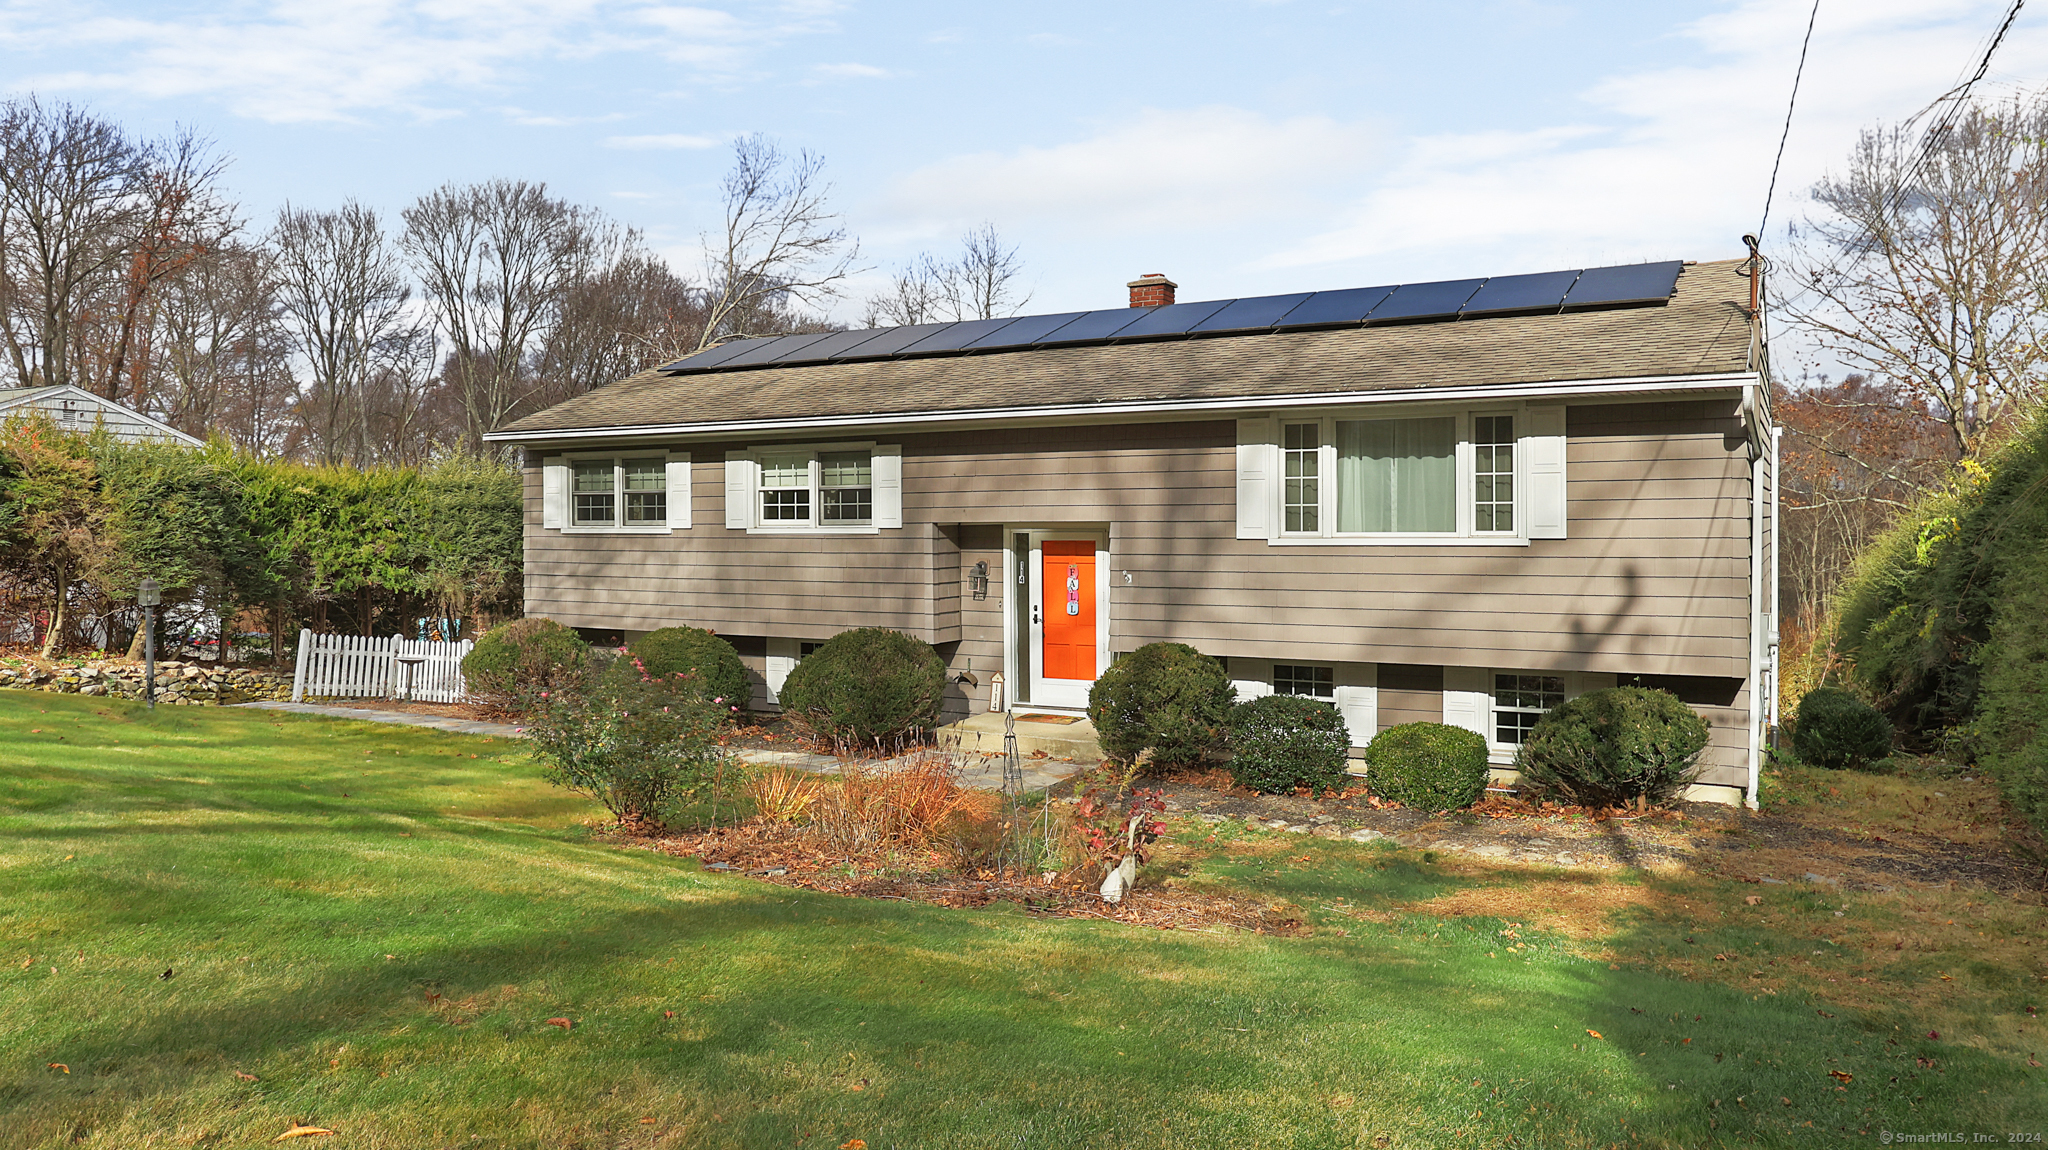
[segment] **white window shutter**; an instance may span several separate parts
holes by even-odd
[[[1365,748],[1378,733],[1377,698],[1377,686],[1336,686],[1334,702],[1348,730],[1351,746]]]
[[[671,452],[667,456],[666,471],[667,505],[668,512],[667,526],[672,529],[688,529],[692,524],[691,456],[687,453]]]
[[[568,518],[567,510],[570,466],[565,456],[545,457],[542,462],[542,486],[543,490],[542,527],[550,529],[560,529],[566,526]]]
[[[1491,715],[1492,704],[1490,672],[1484,668],[1444,667],[1443,724],[1473,730],[1492,742]]]
[[[799,660],[799,645],[796,639],[768,638],[765,671],[769,700],[779,706],[780,702],[779,695],[789,675]]]
[[[744,530],[752,526],[752,509],[758,478],[758,464],[747,452],[726,452],[724,478],[725,528]]]
[[[1274,692],[1270,682],[1254,679],[1232,679],[1232,684],[1237,702],[1242,703],[1273,694]]]
[[[1526,463],[1527,487],[1528,538],[1559,539],[1567,538],[1567,507],[1565,410],[1563,405],[1544,405],[1527,408],[1527,434],[1522,437],[1521,444]]]
[[[900,445],[878,445],[873,448],[872,466],[873,523],[878,528],[901,528],[903,524],[902,511],[902,455]]]
[[[1238,419],[1236,455],[1237,539],[1270,539],[1273,506],[1276,501],[1273,488],[1274,458],[1276,451],[1273,420],[1269,417]]]

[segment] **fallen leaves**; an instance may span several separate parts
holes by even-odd
[[[1598,1039],[1603,1039],[1603,1037],[1597,1030],[1587,1029],[1586,1033],[1593,1038]]]
[[[48,1068],[60,1071],[65,1074],[70,1074],[71,1072],[67,1064],[53,1062],[48,1064]]]
[[[1844,1071],[1836,1070],[1828,1070],[1828,1076],[1846,1085],[1853,1081],[1853,1075]]]
[[[1745,897],[1744,901],[1747,905],[1754,906],[1760,905],[1763,901],[1762,896],[1753,895]]]
[[[238,1070],[234,1072],[237,1079],[252,1082],[259,1081],[258,1076]]]
[[[839,1150],[867,1150],[867,1143],[862,1139],[854,1138],[845,1142],[840,1145]]]
[[[546,1025],[558,1027],[566,1031],[573,1030],[574,1024],[572,1020],[564,1017],[554,1017],[546,1020]]]
[[[331,1135],[335,1132],[329,1129],[311,1125],[305,1125],[295,1122],[290,1128],[272,1141],[279,1142],[309,1136]]]

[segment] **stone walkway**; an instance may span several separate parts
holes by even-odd
[[[289,701],[258,701],[234,706],[361,721],[422,727],[451,732],[506,737],[523,737],[523,728],[514,725],[461,719],[437,715]],[[796,751],[745,749],[734,751],[744,761],[757,766],[777,766],[823,774],[837,773],[844,763],[839,757]],[[1000,789],[1003,783],[1001,757],[957,753],[949,756],[960,768],[959,783],[968,788]],[[1081,767],[1077,764],[1050,759],[1023,759],[1025,788],[1038,791],[1062,782]],[[874,763],[874,769],[887,770],[907,765],[917,757],[915,753]]]

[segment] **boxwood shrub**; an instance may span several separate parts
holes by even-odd
[[[1186,644],[1156,641],[1121,657],[1097,679],[1089,695],[1088,712],[1104,754],[1127,764],[1149,750],[1156,765],[1189,764],[1223,745],[1225,724],[1236,694],[1220,663]]]
[[[710,631],[685,625],[654,630],[630,645],[629,650],[647,676],[658,682],[673,683],[678,675],[688,676],[685,689],[692,695],[721,708],[728,717],[743,714],[751,696],[750,678],[738,653],[730,643]]]
[[[1336,708],[1327,702],[1302,696],[1270,695],[1237,705],[1228,712],[1229,743],[1233,756],[1229,769],[1236,784],[1263,793],[1290,793],[1303,786],[1317,793],[1342,787],[1351,736]]]
[[[461,663],[468,693],[485,704],[508,708],[521,708],[544,692],[552,692],[572,685],[602,661],[572,628],[553,620],[536,616],[510,621],[482,635]]]
[[[1488,778],[1488,753],[1485,738],[1468,729],[1431,722],[1415,722],[1392,727],[1376,735],[1366,748],[1367,780],[1373,791],[1383,797],[1427,812],[1468,808],[1483,794]]]
[[[1640,687],[1619,687],[1590,692],[1552,709],[1537,722],[1514,760],[1525,784],[1577,804],[1597,808],[1666,803],[1678,797],[1695,776],[1710,734],[1705,720],[1668,691]]]
[[[1859,768],[1887,757],[1892,750],[1893,734],[1891,723],[1882,713],[1848,692],[1830,687],[1819,687],[1807,693],[1801,700],[1794,722],[1793,750],[1807,764],[1835,769]]]
[[[779,694],[783,712],[817,738],[860,745],[871,745],[912,737],[936,725],[946,683],[945,663],[930,644],[895,631],[877,628],[861,628],[840,633],[807,656],[790,672]]]

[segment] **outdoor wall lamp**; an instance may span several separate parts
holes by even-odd
[[[971,571],[970,576],[970,584],[972,596],[977,601],[986,599],[989,587],[989,564],[985,561],[977,561]]]

